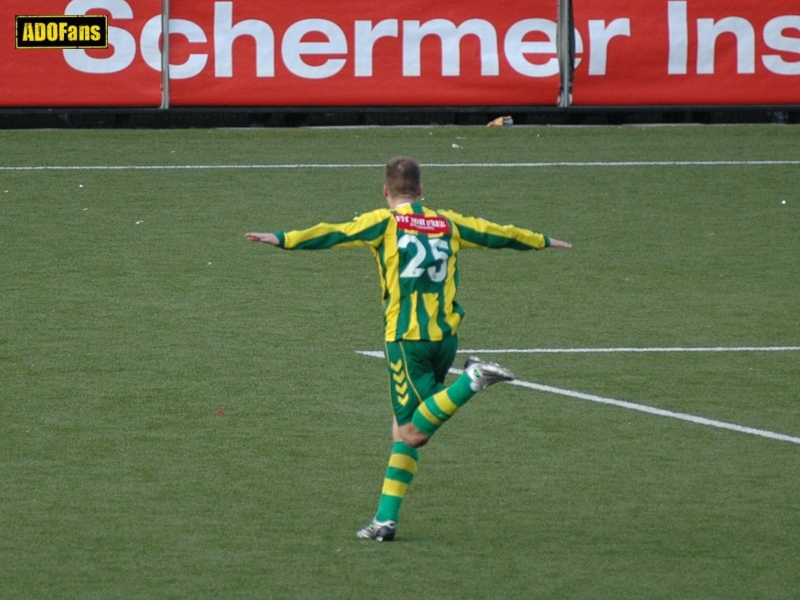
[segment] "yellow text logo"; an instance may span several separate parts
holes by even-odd
[[[108,48],[108,17],[104,15],[58,15],[54,16],[16,16],[16,48],[21,49],[103,49]]]

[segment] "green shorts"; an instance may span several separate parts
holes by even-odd
[[[386,356],[390,382],[392,405],[398,424],[402,426],[410,422],[413,414],[419,404],[445,387],[445,378],[455,359],[458,346],[457,335],[452,335],[439,342],[423,341],[399,341],[386,343]]]

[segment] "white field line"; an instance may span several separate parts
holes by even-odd
[[[546,354],[551,353],[555,354],[564,353],[674,353],[697,352],[765,352],[800,351],[800,346],[742,346],[740,347],[643,347],[591,348],[534,348],[512,349],[467,349],[457,351],[464,354]]]
[[[788,442],[800,445],[800,437],[795,437],[760,429],[715,420],[684,413],[676,412],[610,398],[528,382],[520,380],[513,380],[510,384],[526,388],[617,407],[698,424],[757,436],[775,440]]]
[[[562,161],[550,162],[488,163],[425,163],[421,166],[428,168],[538,168],[561,167],[655,167],[690,166],[763,166],[800,165],[800,160],[741,160],[737,161],[635,161],[583,162]],[[285,169],[338,169],[383,168],[385,164],[357,163],[331,164],[304,163],[292,164],[200,165],[52,165],[30,166],[0,166],[0,171],[49,171],[94,170],[98,171],[141,170],[226,170]]]
[[[620,400],[535,383],[517,379],[508,383],[521,387],[587,401],[608,405],[658,416],[666,417],[697,424],[761,437],[800,445],[800,437],[794,437],[774,432],[706,418],[684,413],[676,412]],[[384,358],[384,351],[359,351],[359,354],[376,358]],[[461,374],[463,370],[454,368],[450,371],[455,374]]]

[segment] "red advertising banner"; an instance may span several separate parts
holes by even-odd
[[[576,35],[576,63],[573,88],[573,105],[673,105],[800,104],[800,4],[781,0],[671,0],[573,0]]]
[[[296,3],[196,0],[170,0],[171,105],[365,106],[504,105],[556,105],[560,86],[559,68],[556,53],[556,0],[506,0],[501,7],[476,0],[440,4],[426,0],[405,0],[388,4],[367,0],[306,0]]]
[[[10,107],[29,106],[61,107],[68,106],[157,106],[161,105],[161,84],[160,65],[149,66],[139,50],[143,31],[149,22],[161,12],[161,0],[36,0],[2,0],[0,9],[0,106]],[[17,48],[15,26],[16,16],[31,15],[95,15],[108,15],[108,49]],[[63,38],[67,32],[65,26],[61,32],[50,30],[51,38],[60,33]],[[38,31],[29,33],[23,30],[23,35],[39,35]],[[60,44],[52,39],[44,39],[54,44]],[[44,29],[41,35],[46,38],[48,34]]]
[[[170,0],[170,106],[555,106],[561,86],[556,48],[557,0],[509,0],[499,7],[472,0],[455,3],[403,0],[388,6],[365,0],[306,0],[298,5],[250,0]],[[576,37],[576,64],[573,89],[573,105],[669,105],[800,104],[800,8],[782,0],[573,0]],[[0,106],[159,106],[161,102],[161,0],[2,0],[0,12]],[[68,30],[69,19],[33,19],[17,30],[16,16],[88,15],[108,16],[107,49],[76,48],[57,36]],[[15,40],[18,33],[34,39]]]

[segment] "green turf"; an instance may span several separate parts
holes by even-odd
[[[5,599],[178,598],[604,598],[795,598],[800,587],[800,446],[510,386],[496,386],[463,409],[421,453],[420,472],[407,497],[395,544],[359,543],[352,534],[373,515],[390,446],[388,389],[384,364],[355,351],[382,348],[376,271],[368,251],[286,252],[244,241],[244,231],[304,227],[320,220],[343,221],[381,204],[381,168],[346,169],[85,171],[0,171],[0,596]],[[800,346],[800,165],[627,167],[429,168],[422,172],[428,204],[530,227],[576,244],[571,251],[462,253],[463,348]],[[688,160],[800,160],[800,128],[789,126],[716,127],[330,129],[326,130],[0,131],[0,166],[380,163],[400,152],[427,163]],[[800,352],[499,355],[522,379],[800,437]]]

